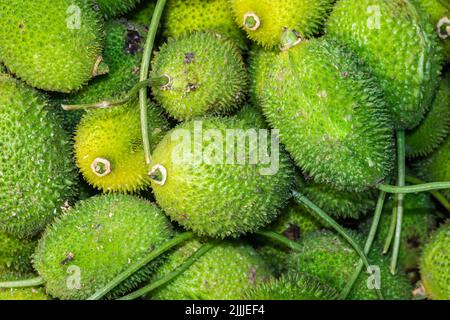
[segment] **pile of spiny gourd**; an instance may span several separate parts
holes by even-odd
[[[450,203],[450,118],[449,91],[450,23],[449,2],[444,0],[111,0],[4,0],[0,4],[0,299],[319,299],[450,299]],[[273,133],[267,144],[258,143],[258,154],[277,161],[275,171],[267,161],[251,161],[252,142],[241,144],[246,154],[225,159],[221,148],[228,131]],[[211,157],[207,159],[176,159],[180,146],[175,138],[197,136],[200,127],[200,140],[183,144]]]

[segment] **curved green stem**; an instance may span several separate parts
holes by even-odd
[[[395,196],[397,211],[396,229],[394,237],[394,243],[391,260],[390,271],[394,276],[397,271],[397,266],[401,240],[402,224],[404,208],[404,200],[405,194],[401,193]],[[397,154],[398,168],[397,187],[405,187],[406,166],[405,161],[406,156],[405,145],[405,133],[402,129],[397,132]]]
[[[160,21],[167,0],[158,0],[156,4],[155,8],[149,29],[144,49],[143,58],[140,71],[140,81],[144,81],[148,79],[150,65],[150,61],[153,50],[156,35]],[[151,162],[151,152],[150,148],[148,128],[147,109],[147,90],[143,87],[139,92],[140,117],[141,123],[141,130],[143,141],[144,151],[146,164],[149,165]]]
[[[450,212],[450,202],[439,192],[435,190],[434,191],[430,191],[430,192],[435,199],[449,212]],[[409,183],[417,185],[420,184],[425,184],[426,182],[420,179],[410,176],[406,176],[405,181]]]
[[[370,265],[368,261],[366,256],[363,251],[353,238],[347,233],[343,227],[342,227],[333,219],[321,209],[303,195],[296,191],[292,192],[295,201],[301,205],[305,205],[311,209],[317,216],[330,226],[342,236],[353,248],[359,256],[363,262],[365,266],[369,269]],[[381,298],[381,291],[377,288],[377,293]]]
[[[296,242],[289,239],[284,236],[277,233],[273,231],[267,230],[261,230],[254,233],[256,234],[267,238],[275,241],[286,246],[295,251],[300,252],[302,247],[297,243]]]
[[[205,254],[217,245],[217,243],[213,242],[202,246],[185,261],[174,270],[146,286],[127,295],[116,300],[133,300],[138,298],[162,286],[171,281],[177,277],[189,268],[199,259]]]
[[[444,182],[438,182],[426,183],[418,185],[407,186],[399,187],[400,186],[384,185],[385,184],[378,185],[378,190],[384,191],[388,193],[399,194],[407,194],[424,192],[445,189],[450,189],[450,181]]]
[[[146,256],[133,264],[128,268],[117,276],[106,285],[100,289],[86,300],[97,300],[103,297],[118,285],[147,264],[161,255],[167,251],[180,244],[194,237],[194,235],[191,231],[179,234],[172,239],[163,244],[158,248],[150,253]]]
[[[378,199],[376,208],[370,230],[365,244],[364,251],[365,254],[368,255],[370,251],[376,235],[386,197],[386,192],[381,191]],[[347,298],[360,274],[362,270],[364,265],[362,260],[360,260],[356,269],[350,280],[344,289],[341,293],[339,299],[344,300]]]
[[[0,288],[17,288],[32,287],[39,286],[44,284],[44,281],[42,277],[35,277],[37,278],[32,278],[24,280],[12,281],[4,282],[0,282]]]
[[[390,225],[385,241],[383,248],[382,254],[387,254],[389,250],[393,240],[396,228],[397,214],[397,207],[394,205],[393,207]]]
[[[103,109],[116,107],[121,106],[127,103],[136,97],[136,96],[141,89],[151,86],[162,86],[167,85],[170,81],[169,76],[160,76],[162,77],[157,77],[150,79],[145,80],[138,83],[130,90],[124,98],[114,101],[104,101],[93,103],[88,104],[72,105],[61,105],[62,108],[67,111],[86,109]]]

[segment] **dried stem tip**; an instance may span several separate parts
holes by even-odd
[[[303,39],[295,30],[287,29],[289,28],[284,28],[284,29],[281,36],[281,40],[280,49],[283,51],[289,50],[291,48],[299,44],[303,41]]]
[[[249,12],[244,15],[244,20],[243,24],[248,30],[255,31],[259,28],[261,23],[260,19],[255,13]]]
[[[167,177],[167,169],[163,166],[160,164],[158,164],[154,166],[148,174],[148,177],[154,182],[162,186],[166,183]]]
[[[440,38],[443,39],[447,39],[450,35],[450,19],[447,17],[442,17],[437,24],[437,32]]]
[[[97,158],[92,162],[91,167],[91,168],[94,173],[95,174],[100,177],[104,177],[110,174],[112,170],[111,169],[111,165],[109,160],[102,158]]]

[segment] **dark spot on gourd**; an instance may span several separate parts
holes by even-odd
[[[413,248],[419,248],[421,246],[421,242],[419,238],[416,236],[414,236],[407,239],[407,243],[408,247]]]
[[[195,61],[195,53],[193,52],[188,52],[190,53],[185,53],[184,55],[183,64],[189,64]]]
[[[248,278],[251,284],[255,284],[256,283],[257,275],[257,271],[255,267],[251,267],[249,271]]]
[[[143,39],[138,31],[133,29],[128,29],[127,32],[124,51],[127,54],[133,55],[143,50],[141,44]]]
[[[66,257],[65,259],[60,262],[61,265],[65,265],[70,262],[73,261],[74,257],[74,254],[70,252],[69,252]]]
[[[190,83],[189,82],[186,86],[186,92],[191,92],[197,90],[199,86],[198,84]]]
[[[300,229],[297,225],[291,224],[290,224],[288,228],[283,232],[283,235],[287,238],[293,241],[295,241],[299,239],[300,237]]]

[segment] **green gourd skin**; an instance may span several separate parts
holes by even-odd
[[[132,10],[135,6],[141,2],[141,0],[93,0],[96,7],[96,10],[100,11],[103,16],[107,19],[110,19],[124,14]]]
[[[392,121],[386,109],[381,90],[377,83],[365,69],[354,55],[336,42],[324,39],[303,42],[285,51],[278,53],[261,51],[252,58],[250,70],[252,94],[260,104],[267,119],[273,128],[279,129],[281,141],[298,166],[318,183],[330,185],[342,190],[355,191],[364,191],[382,181],[393,169],[393,132]]]
[[[250,245],[238,242],[222,242],[201,257],[187,270],[172,281],[149,294],[146,298],[157,300],[182,300],[191,299],[214,300],[230,300],[243,299],[245,292],[270,279],[272,276],[264,261]],[[197,240],[192,240],[183,245],[170,254],[167,260],[155,273],[155,279],[162,277],[173,270],[193,254],[202,244]]]
[[[448,222],[442,225],[432,236],[431,239],[425,248],[421,260],[420,271],[422,283],[429,298],[435,300],[450,300],[450,225]]]
[[[403,267],[405,271],[415,270],[418,266],[423,247],[436,225],[436,209],[429,195],[424,194],[411,194],[406,196],[405,200],[403,221],[402,226],[401,241],[399,253],[399,264]],[[376,245],[382,247],[388,234],[391,222],[393,201],[390,199],[385,205],[378,229],[376,239]],[[361,228],[364,234],[368,234],[371,225],[371,221],[366,221]]]
[[[357,265],[360,260],[359,257],[352,247],[343,239],[331,231],[320,231],[308,234],[300,240],[301,251],[293,253],[288,261],[288,271],[307,273],[341,292],[354,273]],[[392,300],[404,300],[412,298],[412,288],[405,274],[399,271],[395,276],[390,273],[389,268],[389,259],[381,255],[381,248],[374,246],[368,257],[370,265],[378,267],[380,272],[380,288],[385,299]],[[376,290],[368,288],[368,283],[373,284],[369,275],[362,271],[347,299],[352,300],[377,300]],[[348,230],[352,237],[361,245],[364,243],[364,237],[355,232]]]
[[[267,48],[274,48],[279,46],[281,37],[283,32],[286,28],[294,30],[303,37],[310,38],[319,34],[322,30],[323,25],[331,10],[334,0],[236,0],[230,1],[235,18],[235,22],[246,32],[248,37],[253,41]],[[247,26],[245,22],[248,14],[256,15],[255,19],[259,19],[260,24],[257,28],[253,25]]]
[[[233,43],[217,33],[207,32],[193,32],[174,39],[169,39],[155,55],[152,66],[151,77],[170,76],[171,82],[163,87],[154,87],[153,92],[155,100],[174,118],[180,121],[184,121],[208,114],[216,115],[229,113],[237,108],[244,99],[247,92],[247,75],[243,60],[238,48]]]
[[[142,56],[144,40],[146,33],[143,28],[125,20],[112,20],[105,24],[106,39],[105,37],[104,61],[108,64],[109,70],[108,74],[99,76],[91,80],[88,85],[81,90],[74,94],[58,97],[58,103],[62,104],[71,105],[95,103],[95,102],[116,100],[125,96],[128,92],[139,80],[139,70]],[[73,132],[85,112],[81,110],[64,111],[64,117],[69,131]]]
[[[2,178],[0,182],[0,232],[5,232],[19,238],[32,237],[37,234],[50,222],[56,217],[75,195],[76,175],[72,161],[68,134],[61,127],[61,120],[54,111],[50,109],[48,100],[43,94],[6,75],[0,75],[0,143],[2,150],[0,157],[0,170]]]
[[[386,99],[389,109],[392,113],[396,128],[401,129],[412,129],[420,123],[430,106],[434,95],[434,91],[438,84],[442,60],[442,55],[439,48],[438,41],[433,25],[429,21],[428,16],[414,0],[342,0],[337,2],[327,24],[326,31],[327,36],[335,39],[346,45],[356,53],[371,69],[385,91]]]
[[[250,290],[246,295],[246,299],[251,300],[336,300],[338,296],[338,291],[315,278],[306,274],[296,273],[289,273],[276,279],[272,279],[267,282],[260,285],[254,289]]]
[[[39,288],[29,287],[27,288],[0,288],[0,301],[15,301],[13,300],[21,301],[25,301],[36,300],[40,301],[45,300],[52,300],[45,292],[44,288]],[[31,272],[19,272],[7,270],[3,270],[0,265],[0,282],[7,281],[16,281],[21,279],[32,278],[37,276]]]
[[[134,10],[128,13],[126,17],[127,19],[135,24],[147,27],[150,25],[156,5],[156,3],[151,0],[143,0]]]
[[[450,75],[448,72],[442,79],[434,100],[430,110],[420,125],[412,131],[406,133],[406,148],[407,156],[411,158],[422,157],[428,156],[444,142],[450,131],[450,93],[449,89],[450,85]]]
[[[431,22],[437,31],[438,24],[441,19],[444,18],[450,19],[450,7],[447,3],[447,9],[444,5],[444,0],[417,0],[423,7],[424,9],[429,15]],[[440,37],[446,37],[443,30],[437,34],[440,38],[439,41],[444,53],[444,61],[449,62],[450,60],[450,33],[445,39]],[[450,25],[449,21],[444,27]]]
[[[108,283],[121,272],[156,248],[171,237],[173,233],[170,223],[158,207],[150,202],[126,195],[118,195],[97,196],[80,202],[65,215],[56,220],[45,232],[40,241],[34,257],[34,267],[43,279],[48,293],[52,296],[60,299],[81,300],[86,299]],[[160,262],[159,259],[140,270],[117,287],[108,297],[113,297],[128,292],[150,278],[153,271]],[[67,286],[70,280],[73,285]],[[80,275],[78,280],[73,278]]]
[[[163,22],[164,35],[167,37],[178,37],[187,32],[194,31],[213,31],[221,34],[231,39],[240,49],[247,49],[246,40],[244,34],[234,22],[234,17],[230,8],[230,4],[228,0],[192,0],[188,1],[182,0],[168,0],[166,6]]]
[[[3,232],[0,232],[0,270],[10,270],[16,272],[31,272],[32,268],[31,257],[34,252],[37,245],[37,240],[33,239],[18,239],[14,237]]]
[[[149,169],[145,162],[140,123],[140,114],[137,100],[134,100],[126,105],[110,109],[92,110],[85,114],[77,128],[74,139],[74,151],[76,163],[85,180],[92,186],[103,192],[118,192],[129,193],[141,191],[150,187],[150,180],[147,175]],[[168,131],[169,125],[167,121],[156,107],[148,103],[148,118],[149,140],[151,148],[154,149]],[[99,158],[109,161],[111,171],[108,175],[97,174],[93,171],[92,164]]]
[[[234,117],[226,118],[211,117],[203,119],[201,123],[194,121],[183,123],[168,133],[153,153],[152,166],[161,165],[167,170],[167,178],[163,186],[154,180],[152,186],[156,200],[161,207],[174,221],[201,236],[209,236],[217,238],[232,237],[238,237],[243,234],[255,231],[273,221],[289,199],[292,185],[293,167],[288,157],[280,147],[278,171],[270,172],[267,176],[262,170],[268,169],[271,165],[264,163],[250,164],[248,160],[239,164],[236,158],[237,147],[233,153],[234,159],[232,164],[226,164],[227,153],[226,144],[226,130],[238,129],[242,130],[255,129],[255,125],[247,123]],[[198,157],[199,153],[190,152],[193,158],[182,160],[179,152],[188,146],[193,146],[195,142],[197,150],[202,150],[203,160],[214,154],[212,150],[218,148],[222,151],[223,157],[211,157],[215,162],[203,161]],[[194,142],[194,130],[197,122],[197,128],[201,125],[203,134],[211,129],[223,136],[222,143],[217,140],[215,135],[209,141],[205,133],[201,143],[198,139]],[[248,143],[245,143],[245,155],[249,155]],[[271,155],[270,136],[269,138],[267,152]],[[185,134],[189,134],[192,140],[185,141]]]
[[[100,63],[103,44],[102,18],[94,11],[90,1],[78,0],[40,0],[32,1],[13,0],[1,2],[0,9],[2,13],[2,26],[0,30],[0,60],[7,66],[9,70],[31,86],[48,91],[67,92],[77,91],[93,77],[107,72],[107,67],[104,63]]]

